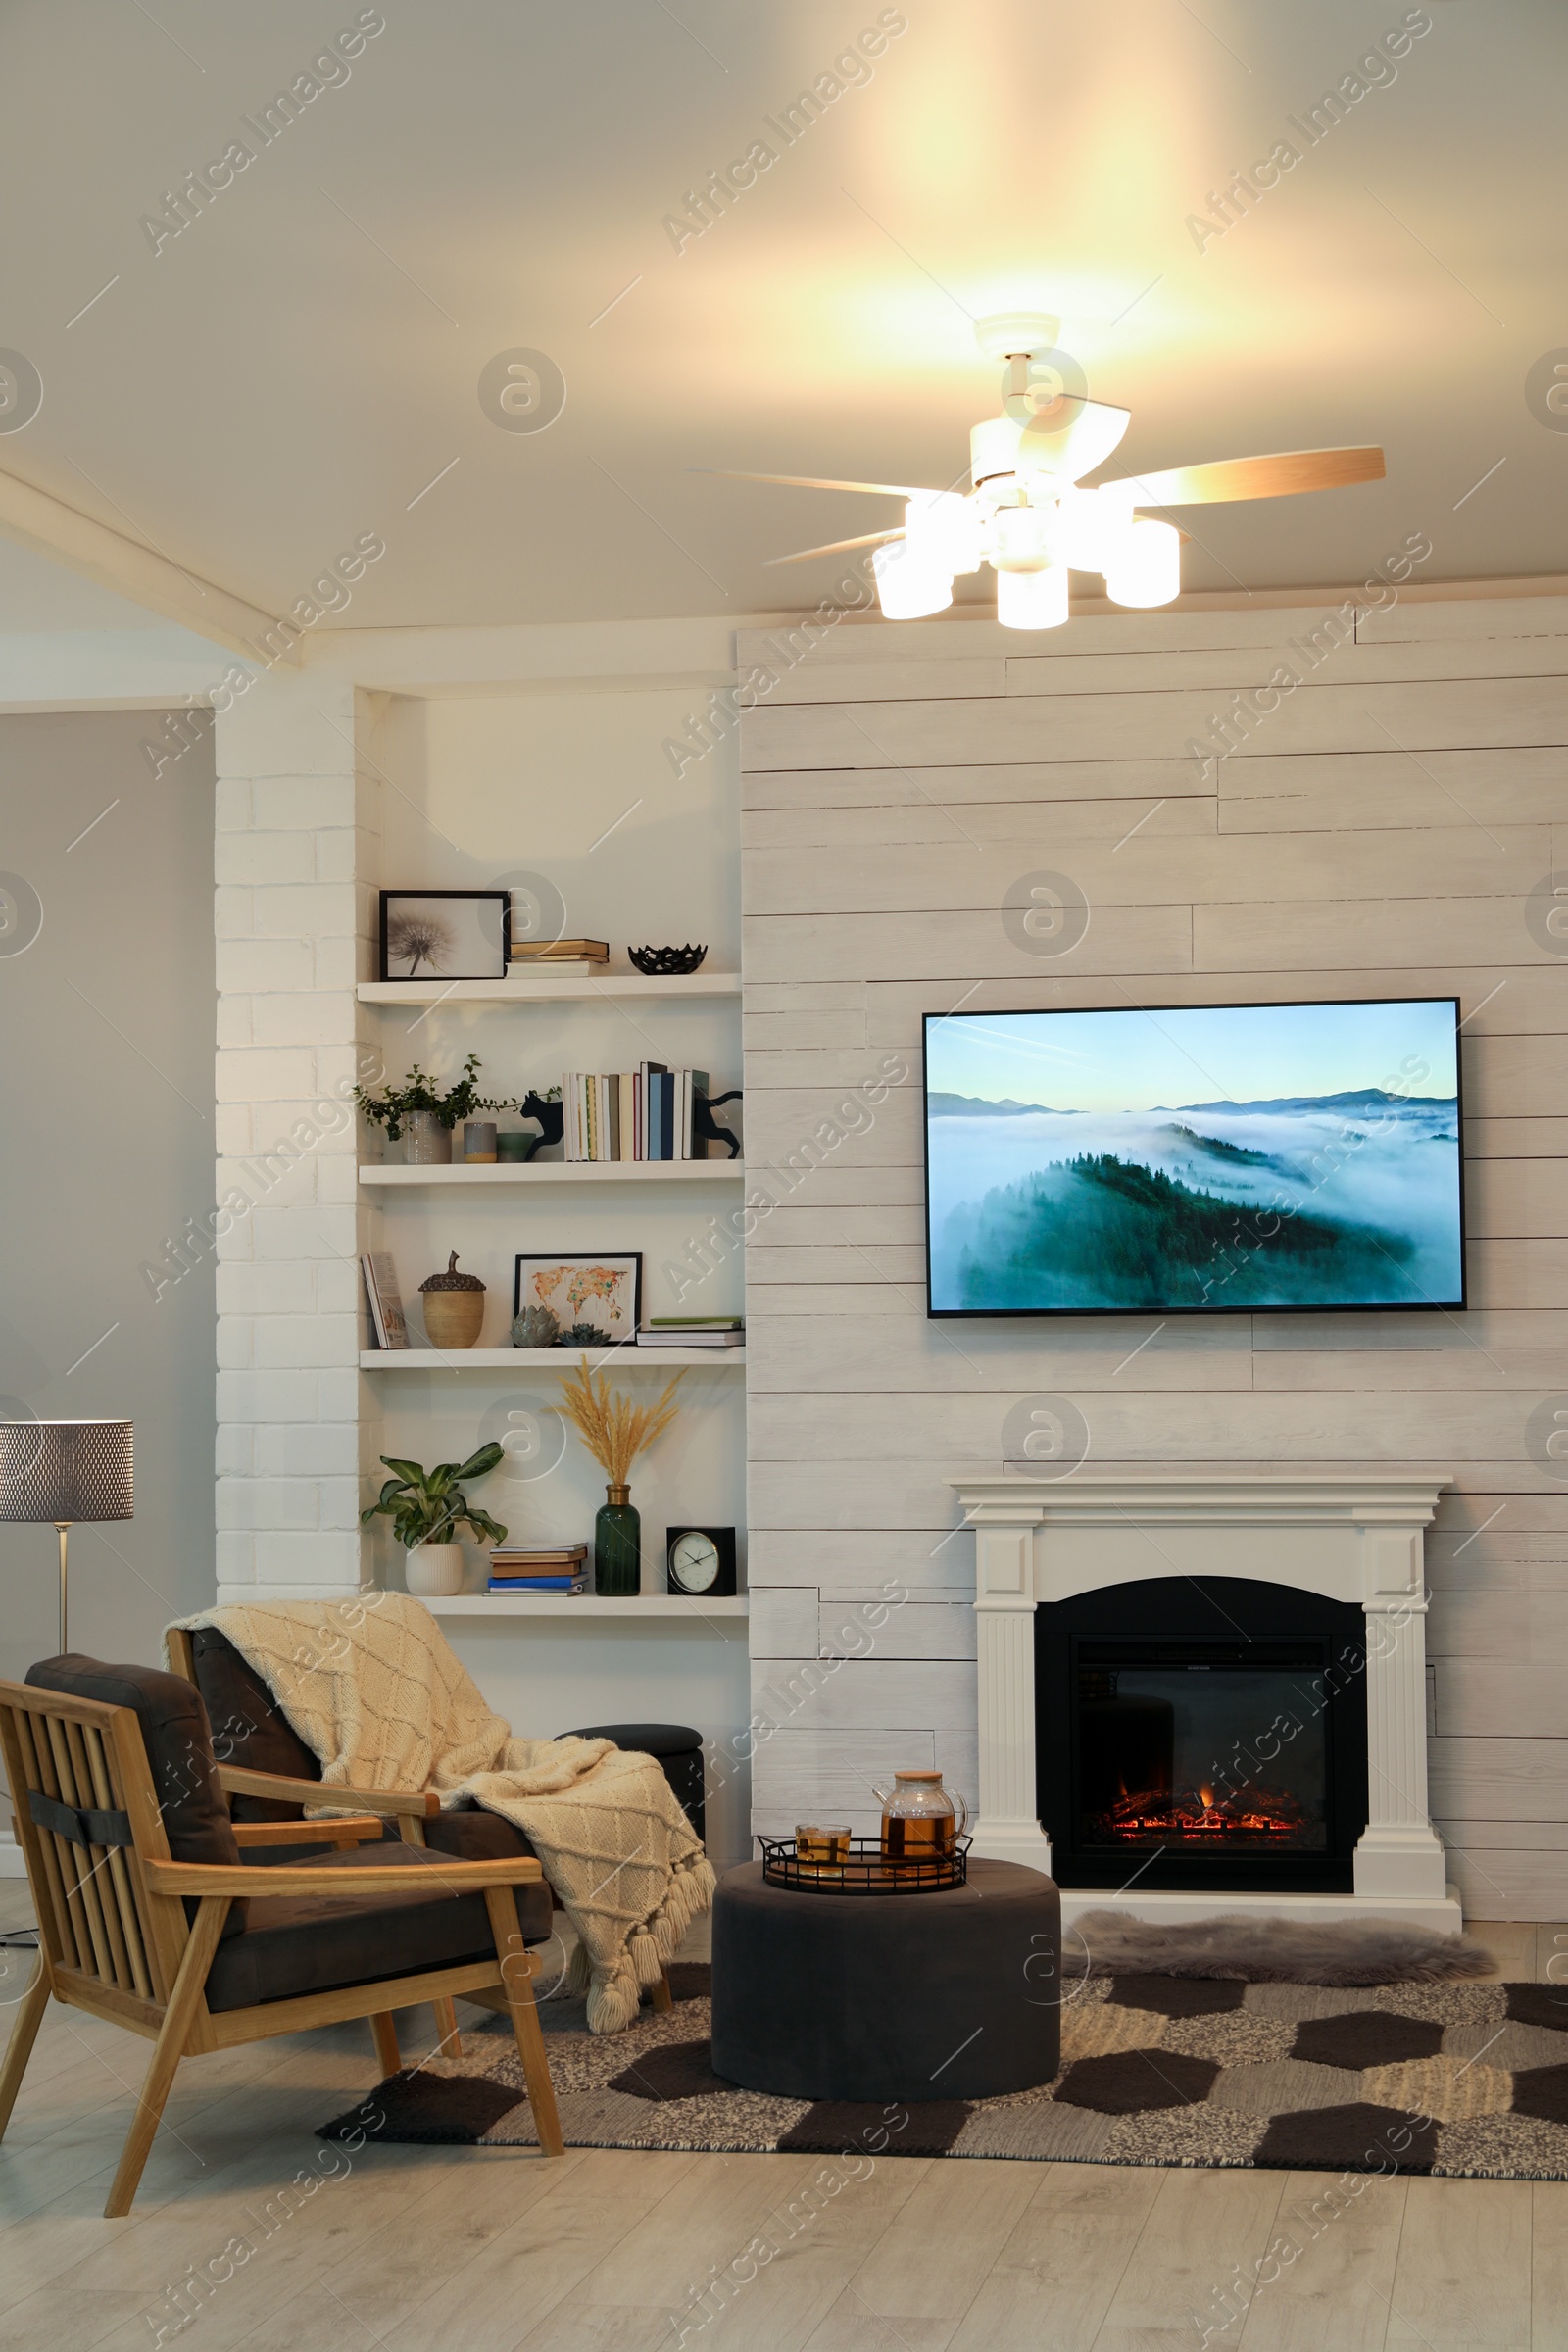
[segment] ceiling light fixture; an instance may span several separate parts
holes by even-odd
[[[1155,608],[1172,600],[1180,591],[1180,534],[1173,524],[1141,516],[1131,520],[1104,568],[1106,595],[1111,601],[1128,608]]]
[[[953,577],[909,542],[896,542],[876,548],[871,561],[882,613],[893,620],[925,616],[950,607],[953,600]]]
[[[1003,361],[1002,415],[977,423],[970,433],[970,490],[967,495],[906,485],[733,471],[728,478],[897,497],[905,502],[905,524],[771,559],[780,564],[875,545],[872,564],[882,612],[893,619],[920,617],[951,606],[954,576],[989,563],[998,573],[999,619],[1010,627],[1047,628],[1065,620],[1068,569],[1102,574],[1109,601],[1136,609],[1164,605],[1180,594],[1180,532],[1174,525],[1135,511],[1283,496],[1384,479],[1384,453],[1371,446],[1294,452],[1178,467],[1083,489],[1082,477],[1105,462],[1129,428],[1130,411],[1062,390],[1051,367],[1030,369],[1054,351],[1060,321],[1030,313],[980,319],[976,334],[987,357]]]
[[[1039,630],[1062,625],[1069,618],[1069,581],[1067,565],[1058,564],[1034,571],[999,570],[997,588],[997,619],[1002,625],[1016,629]]]

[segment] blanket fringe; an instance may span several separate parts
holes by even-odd
[[[636,1929],[612,1963],[591,1966],[585,1946],[578,1942],[568,1967],[565,1989],[571,1994],[587,1994],[586,2021],[590,2032],[600,2035],[623,2031],[638,2020],[643,1988],[654,1984],[674,1955],[691,1923],[710,1907],[717,1882],[711,1865],[701,1852],[675,1870],[663,1901],[648,1921]]]

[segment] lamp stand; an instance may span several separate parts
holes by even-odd
[[[68,1538],[70,1522],[58,1520],[55,1524],[59,1540],[59,1642],[60,1654],[65,1654],[68,1646],[67,1636],[68,1611],[67,1594],[68,1560]]]

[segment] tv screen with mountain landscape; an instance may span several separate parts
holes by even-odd
[[[1378,1001],[929,1015],[925,1023],[928,1303],[933,1316],[1463,1307],[1464,1280],[1456,999],[1423,998]]]

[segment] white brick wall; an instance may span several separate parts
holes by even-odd
[[[219,1242],[217,1512],[220,1600],[311,1596],[356,1590],[369,1581],[358,1520],[362,1451],[374,1446],[373,1402],[361,1429],[359,1253],[368,1242],[356,1180],[357,1124],[349,1095],[365,1043],[354,984],[370,973],[369,913],[379,880],[379,784],[355,764],[369,706],[350,685],[277,672],[260,679],[217,726],[217,1198],[247,1203]]]

